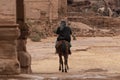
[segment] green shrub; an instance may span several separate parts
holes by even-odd
[[[30,35],[30,39],[35,42],[37,42],[41,41],[41,38],[38,33],[34,32]]]

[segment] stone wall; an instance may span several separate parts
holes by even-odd
[[[26,18],[37,19],[41,19],[39,18],[45,17],[51,19],[57,19],[58,17],[58,0],[25,0],[25,6],[26,14]],[[43,16],[42,14],[43,12]]]
[[[5,21],[8,21],[6,22],[11,21],[15,22],[15,18],[16,10],[15,12],[16,8],[15,5],[16,7],[15,2],[15,0],[0,0],[0,23],[5,23]],[[3,20],[4,20],[4,21],[3,22]]]
[[[37,19],[41,18],[41,17],[40,13],[42,12],[46,12],[46,17],[49,17],[51,19],[58,19],[58,0],[25,0],[25,14],[27,18],[33,18]],[[10,20],[8,21],[12,21],[16,22],[16,3],[15,5],[16,1],[17,0],[0,0],[0,23],[3,19],[7,21]]]
[[[62,17],[63,18],[67,16],[67,0],[59,0],[58,4],[59,2],[58,7],[58,11],[59,17]]]

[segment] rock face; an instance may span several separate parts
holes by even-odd
[[[65,19],[63,18],[67,17],[67,0],[59,0],[58,3],[58,11],[59,19]]]
[[[27,19],[36,19],[34,20],[38,19],[37,20],[44,18],[49,18],[50,20],[55,19],[59,18],[58,17],[58,0],[23,0],[25,1],[24,4],[25,4],[26,16]]]
[[[16,11],[15,12],[16,8],[15,5],[16,7],[15,2],[17,0],[0,0],[0,20],[3,19],[15,21],[16,17],[15,19]]]
[[[17,25],[9,24],[10,25],[3,24],[1,25],[0,26],[0,74],[16,74],[20,73],[20,67],[19,63],[17,59],[17,55],[16,44],[16,40],[19,34],[19,29],[18,31]]]

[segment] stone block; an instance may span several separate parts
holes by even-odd
[[[16,74],[20,73],[20,65],[18,60],[17,59],[17,51],[16,47],[17,49],[16,42],[16,41],[19,35],[19,31],[17,27],[19,25],[7,24],[9,25],[4,24],[6,25],[1,24],[3,25],[0,24],[0,74],[5,74],[3,75],[8,74],[6,75],[11,74]]]
[[[20,72],[20,67],[19,63],[17,59],[7,59],[3,58],[5,59],[1,58],[0,59],[0,75],[6,75],[19,74]]]

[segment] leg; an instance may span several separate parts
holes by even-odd
[[[62,57],[59,53],[59,71],[61,71],[61,66],[62,68],[62,72],[64,72],[63,66],[63,62]]]
[[[59,71],[61,71],[61,56],[59,54]]]
[[[64,60],[65,68],[65,72],[67,72],[68,68],[69,70],[68,63],[68,55],[66,55],[65,57],[64,55]]]
[[[69,54],[71,55],[72,54],[70,48],[69,49]]]
[[[70,49],[72,46],[70,42],[66,43],[68,44],[68,52],[71,56],[71,50]]]
[[[55,54],[58,54],[58,50],[57,45],[58,45],[58,41],[56,41],[55,46],[55,50],[56,48]]]
[[[68,62],[68,58],[67,61],[67,70],[69,70]]]

